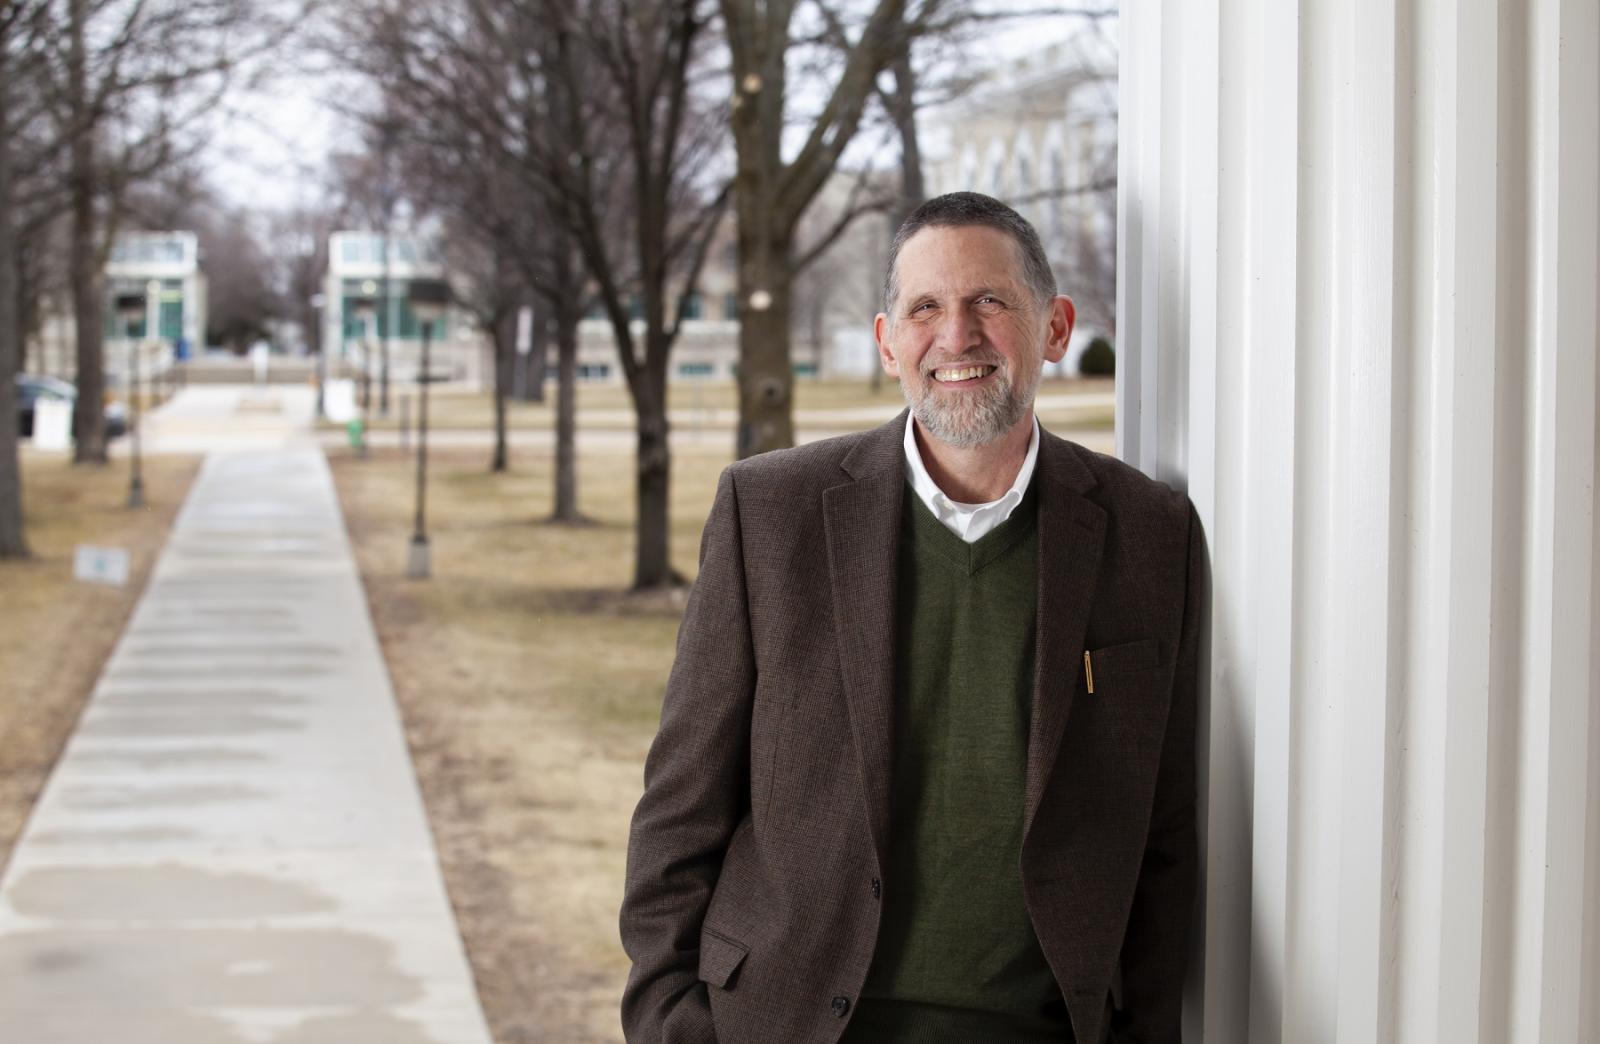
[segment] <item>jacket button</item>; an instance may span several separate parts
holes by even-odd
[[[841,1018],[845,1016],[849,1011],[850,1007],[850,1002],[848,998],[842,995],[834,997],[831,1003],[831,1009],[834,1015]]]
[[[876,877],[871,880],[870,888],[872,896],[876,899],[881,897],[882,889],[880,879]]]

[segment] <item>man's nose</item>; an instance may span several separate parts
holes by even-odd
[[[968,303],[957,303],[945,310],[940,322],[938,332],[939,348],[956,355],[978,345],[981,340],[981,325],[976,311]]]

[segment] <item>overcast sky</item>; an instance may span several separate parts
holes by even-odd
[[[286,209],[300,202],[313,202],[323,193],[325,158],[351,130],[325,100],[340,87],[329,76],[310,69],[280,72],[259,89],[235,91],[227,107],[213,118],[210,165],[216,187],[234,204],[267,209]],[[1019,18],[983,35],[971,54],[975,65],[992,66],[1063,40],[1083,27],[1077,19],[1053,18]],[[1037,10],[1044,6],[1039,0],[987,0],[986,9]]]

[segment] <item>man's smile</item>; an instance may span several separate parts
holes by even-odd
[[[992,365],[983,364],[963,367],[946,367],[933,370],[933,379],[944,384],[973,384],[985,378],[998,368]]]

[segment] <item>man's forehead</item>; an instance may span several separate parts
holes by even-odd
[[[902,293],[946,295],[962,295],[985,289],[1017,288],[1023,284],[1020,253],[1013,239],[1004,232],[983,226],[925,227],[907,240],[897,261]]]

